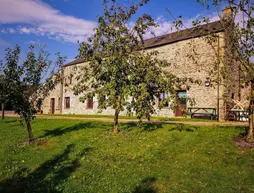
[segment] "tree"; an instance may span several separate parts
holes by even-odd
[[[13,93],[16,82],[19,75],[18,72],[18,66],[17,66],[19,54],[20,54],[20,50],[19,47],[15,47],[13,51],[12,51],[9,49],[5,50],[7,51],[5,59],[6,61],[6,63],[1,63],[1,71],[2,73],[0,79],[0,100],[2,108],[2,119],[4,119],[5,106],[7,102],[13,102],[11,101],[13,98]]]
[[[59,55],[57,61],[55,65],[48,59],[49,54],[44,50],[45,46],[39,48],[38,54],[36,56],[36,50],[32,44],[24,62],[20,63],[20,46],[15,46],[13,50],[9,48],[7,49],[6,58],[5,57],[6,63],[4,71],[5,76],[8,77],[9,83],[9,88],[12,93],[12,102],[15,112],[24,120],[28,135],[29,142],[32,142],[34,139],[31,125],[31,121],[35,118],[35,114],[37,113],[37,109],[40,105],[43,98],[44,99],[60,80],[60,73],[58,72],[54,74],[57,68],[61,68],[64,61],[64,58]],[[47,79],[44,83],[41,82]]]
[[[140,120],[144,115],[148,115],[154,112],[154,103],[160,92],[168,92],[173,90],[173,76],[162,69],[170,63],[155,58],[157,52],[152,52],[148,53],[143,50],[143,36],[148,32],[150,27],[157,26],[151,16],[145,14],[138,18],[131,28],[128,25],[139,8],[146,4],[149,0],[142,0],[138,3],[127,7],[122,7],[117,4],[115,0],[108,1],[104,0],[104,16],[99,17],[98,22],[98,26],[95,30],[95,35],[86,42],[81,43],[79,51],[79,57],[83,58],[89,64],[82,68],[80,74],[77,76],[78,84],[74,86],[74,93],[77,95],[86,92],[80,101],[83,101],[90,97],[97,95],[99,99],[103,98],[98,107],[102,109],[112,106],[115,112],[114,117],[114,132],[119,133],[118,122],[118,117],[120,112],[127,108],[129,112],[135,111],[137,116]],[[127,101],[131,98],[131,102]]]
[[[5,79],[3,75],[0,75],[0,99],[2,114],[2,121],[5,117],[5,109],[6,99],[7,99],[6,97],[8,93],[6,88],[6,84]]]
[[[215,8],[217,10],[219,19],[224,30],[226,35],[225,53],[226,57],[222,58],[219,56],[215,62],[215,69],[220,72],[217,72],[222,74],[224,79],[224,83],[228,86],[228,89],[234,89],[230,82],[230,77],[232,77],[232,73],[231,68],[234,64],[238,66],[239,78],[240,86],[244,88],[249,88],[249,98],[248,96],[249,104],[248,108],[249,112],[249,126],[247,138],[247,141],[252,142],[254,141],[254,63],[252,62],[254,54],[254,48],[253,44],[254,40],[254,2],[250,0],[214,0],[210,1],[204,0],[195,0],[200,3],[207,9]],[[219,38],[214,34],[206,34],[205,39],[209,45],[214,48],[214,42]],[[210,17],[205,17],[201,20],[197,18],[197,19],[193,21],[193,25],[198,28],[202,23],[210,23]],[[230,7],[226,7],[230,11],[227,17],[221,16],[219,7],[226,4]],[[185,26],[182,20],[182,17],[180,17],[174,21],[175,27],[178,29]],[[223,60],[225,67],[220,69],[216,67],[221,60]],[[239,99],[241,98],[240,91],[239,93]],[[240,16],[242,19],[238,20]],[[191,56],[194,58],[196,56]],[[227,97],[224,98],[227,100]]]
[[[247,138],[248,142],[254,142],[254,63],[250,60],[254,55],[254,45],[253,47],[254,39],[254,2],[250,0],[227,0],[226,2],[230,7],[232,10],[232,14],[230,18],[226,18],[220,17],[220,18],[224,23],[223,27],[224,27],[227,37],[227,42],[226,47],[227,53],[230,57],[231,61],[239,65],[239,77],[242,87],[249,87],[250,92],[248,97],[249,101],[249,105],[248,109],[249,111],[249,126]],[[213,0],[212,4],[216,9],[221,3],[226,3],[221,0]],[[209,9],[211,5],[209,5],[206,1],[197,0]],[[240,22],[236,19],[239,14],[244,17]]]
[[[162,100],[159,108],[166,104],[175,97],[175,88],[176,84],[175,83],[177,78],[172,74],[164,69],[170,65],[167,60],[161,60],[157,58],[158,52],[146,52],[141,50],[137,53],[134,53],[134,58],[130,59],[133,61],[132,67],[131,74],[129,78],[130,82],[130,94],[131,102],[127,106],[128,112],[134,111],[137,117],[140,121],[144,115],[150,121],[150,115],[155,113],[155,109],[156,99],[160,98],[161,93],[171,93],[170,98],[166,98],[163,102]]]

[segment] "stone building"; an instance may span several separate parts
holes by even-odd
[[[196,103],[194,107],[205,108],[212,108],[216,109],[216,113],[220,119],[225,119],[225,113],[227,106],[225,100],[225,95],[229,98],[236,98],[239,88],[238,84],[237,69],[236,65],[231,64],[227,64],[229,60],[226,55],[227,51],[226,48],[227,36],[225,28],[222,25],[221,21],[217,21],[203,25],[197,28],[192,28],[145,40],[144,44],[147,51],[159,51],[158,57],[168,60],[172,65],[167,69],[180,78],[192,78],[200,80],[202,84],[194,84],[184,85],[181,90],[177,91],[179,98],[184,97],[188,97],[194,99]],[[82,96],[75,96],[71,88],[76,82],[75,78],[70,76],[73,72],[74,68],[81,66],[88,65],[81,59],[77,59],[64,66],[63,71],[65,82],[57,86],[44,101],[43,106],[43,114],[98,114],[98,106],[99,100],[95,97],[87,100],[83,103],[78,99]],[[157,112],[154,116],[165,116],[169,117],[182,116],[180,109],[173,110],[166,106],[160,110],[158,106],[159,101],[168,96],[163,92],[155,107]],[[230,81],[226,84],[218,71],[212,69],[219,69],[225,67],[226,63],[229,67],[225,68],[230,72]],[[225,20],[232,15],[232,11],[230,7],[226,7],[223,11],[223,15]],[[113,109],[109,108],[99,114],[114,115]],[[191,105],[183,101],[180,106],[187,109]],[[210,34],[214,34],[214,43],[208,43]],[[123,116],[127,112],[121,112]]]

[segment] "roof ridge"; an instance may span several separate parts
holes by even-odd
[[[144,40],[143,49],[148,49],[165,45],[174,43],[180,41],[203,36],[209,34],[209,32],[216,33],[224,31],[224,29],[222,25],[220,20],[219,20],[208,23],[194,27],[184,29],[184,30],[177,31],[162,35],[151,38]],[[84,59],[81,58],[77,58],[71,62],[64,65],[64,67],[82,63],[84,62]],[[202,28],[202,29],[206,29],[207,26],[207,31],[205,30],[205,33],[201,33],[201,30],[195,31],[193,30],[198,29],[198,27]],[[182,34],[185,32],[189,32],[191,33]]]
[[[144,40],[144,41],[153,39],[158,38],[169,35],[176,33],[183,32],[187,30],[196,29],[197,27],[201,27],[204,26],[209,25],[220,22],[220,20],[215,20],[217,21],[214,21],[210,23],[206,23],[195,27],[196,26],[188,28],[182,30],[170,32],[171,33],[167,33],[163,35],[157,36],[150,38]]]

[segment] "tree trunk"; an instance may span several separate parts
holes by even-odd
[[[247,138],[248,142],[253,142],[254,140],[254,80],[252,80],[251,83],[251,89],[250,98],[249,113],[249,125],[248,134]]]
[[[118,123],[120,110],[121,106],[121,98],[120,96],[116,94],[115,96],[116,102],[114,107],[115,107],[114,123],[114,133],[119,133]]]
[[[1,104],[2,110],[2,120],[5,119],[5,104],[3,103]]]
[[[118,123],[119,113],[119,112],[116,108],[114,118],[114,133],[119,133]]]
[[[26,124],[26,126],[28,134],[29,143],[30,143],[34,140],[31,126],[30,120],[25,120]]]
[[[146,117],[149,122],[150,120],[150,114],[148,113],[146,113]]]

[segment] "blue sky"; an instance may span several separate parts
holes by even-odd
[[[54,59],[54,53],[59,52],[68,58],[66,62],[73,60],[78,53],[78,40],[83,41],[93,33],[93,28],[96,27],[97,20],[97,16],[103,14],[102,0],[0,0],[0,60],[4,58],[5,48],[14,46],[16,44],[20,45],[22,49],[22,58],[24,58],[30,44],[40,45],[45,44],[47,45],[47,49],[52,55],[51,59]],[[162,35],[170,32],[171,30],[172,19],[165,9],[170,8],[171,12],[176,16],[182,15],[187,26],[191,26],[191,20],[197,16],[204,15],[212,17],[214,20],[218,17],[214,10],[206,10],[194,0],[150,0],[150,2],[138,11],[137,16],[147,13],[153,16],[160,25],[157,29],[151,29],[158,35]],[[126,0],[118,0],[119,3],[123,4],[127,2]],[[137,2],[136,0],[127,0],[132,2]]]

